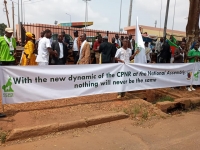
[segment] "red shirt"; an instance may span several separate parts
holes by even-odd
[[[94,44],[93,49],[94,50],[98,49],[96,48],[99,47],[101,43],[98,42],[100,41],[96,41]]]

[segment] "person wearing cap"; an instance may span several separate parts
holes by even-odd
[[[93,49],[95,52],[96,64],[99,64],[99,60],[100,56],[99,49],[100,45],[102,42],[102,36],[100,35],[98,35],[98,39],[99,40],[95,41],[93,48]]]
[[[24,66],[29,65],[36,65],[35,61],[36,59],[35,55],[34,54],[35,46],[33,42],[33,34],[29,32],[26,32],[26,42],[22,56],[21,60],[20,65]]]
[[[79,57],[79,53],[81,45],[81,42],[79,37],[78,36],[78,31],[74,31],[74,35],[73,50],[73,54],[74,64],[77,64]]]
[[[15,65],[15,61],[16,49],[16,42],[15,38],[12,38],[13,30],[10,28],[6,28],[5,31],[5,35],[1,37],[0,38],[0,65],[2,66],[6,66]]]
[[[112,63],[113,61],[114,55],[115,57],[116,47],[114,45],[108,42],[108,37],[106,36],[104,36],[103,39],[104,42],[100,44],[99,51],[99,52],[101,55],[101,63]]]

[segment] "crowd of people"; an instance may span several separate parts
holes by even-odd
[[[119,38],[119,35],[117,34],[113,37],[111,42],[108,41],[108,36],[104,36],[98,35],[93,45],[92,52],[94,55],[95,59],[91,59],[91,47],[89,42],[87,42],[87,37],[85,33],[79,35],[78,31],[74,31],[74,38],[73,45],[74,46],[70,47],[69,40],[65,37],[65,33],[63,30],[58,36],[58,40],[54,41],[51,40],[52,34],[51,30],[47,29],[43,32],[41,32],[41,36],[37,41],[35,38],[35,34],[26,31],[26,43],[23,50],[20,61],[20,65],[24,66],[31,65],[37,65],[41,66],[50,65],[64,65],[68,63],[68,53],[70,48],[72,47],[74,64],[80,65],[85,64],[90,64],[95,62],[97,64],[120,63],[129,63],[134,62],[134,58],[140,51],[134,46],[136,45],[132,35],[124,37]],[[151,46],[149,42],[144,42],[145,51],[147,63],[190,63],[199,62],[200,58],[200,38],[192,44],[189,50],[186,49],[186,41],[184,37],[179,43],[174,53],[172,53],[169,42],[174,39],[170,39],[165,41],[162,37],[156,42],[155,46]],[[13,29],[9,28],[5,28],[5,35],[0,37],[0,66],[12,66],[16,65],[15,61],[16,55],[16,40],[12,37]],[[123,92],[118,94],[118,98],[124,97],[125,93]],[[188,91],[196,90],[191,86],[187,86]],[[1,118],[4,114],[0,114]]]
[[[87,42],[87,37],[85,33],[79,35],[78,31],[74,31],[74,39],[72,48],[73,52],[73,56],[74,64],[79,64],[77,65],[94,63],[98,64],[117,63],[127,63],[134,62],[134,58],[139,52],[135,46],[135,42],[132,35],[124,37],[119,38],[119,35],[117,34],[113,37],[111,42],[108,41],[108,36],[104,36],[98,35],[93,45],[92,52],[91,51],[91,47],[89,42]],[[24,47],[20,61],[20,65],[24,66],[29,65],[37,65],[41,66],[48,65],[64,65],[68,63],[68,53],[70,48],[69,39],[65,38],[65,33],[63,30],[58,36],[58,40],[54,41],[51,40],[52,34],[51,30],[47,29],[43,32],[41,32],[41,36],[37,41],[35,38],[35,34],[26,31],[26,43]],[[161,37],[153,47],[149,42],[144,42],[145,51],[147,63],[185,63],[189,62],[192,63],[200,61],[200,49],[199,47],[200,37],[198,41],[194,42],[189,51],[186,48],[186,41],[184,37],[180,43],[179,43],[177,48],[172,55],[172,52],[168,41],[173,40],[171,36],[169,40],[164,41],[164,38]],[[0,66],[6,66],[15,65],[16,47],[16,42],[14,38],[12,38],[13,30],[10,28],[6,28],[4,36],[0,37]],[[91,59],[91,53],[94,52],[95,59]],[[192,87],[188,87],[188,91],[196,90]]]

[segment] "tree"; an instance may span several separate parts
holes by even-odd
[[[3,36],[4,34],[5,28],[8,26],[3,23],[1,23],[0,26],[0,36]]]
[[[191,45],[192,45],[193,41],[197,41],[199,36],[199,23],[200,7],[200,1],[198,0],[189,0],[190,2],[189,10],[188,21],[186,28],[186,32],[187,44],[187,49],[188,51]]]

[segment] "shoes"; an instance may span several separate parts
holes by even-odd
[[[0,118],[6,117],[6,115],[1,113],[0,114]]]
[[[194,91],[196,90],[192,87],[191,90]]]
[[[117,98],[120,99],[123,97],[120,95],[118,95]]]
[[[187,88],[190,93],[191,91],[193,90],[189,87]]]

